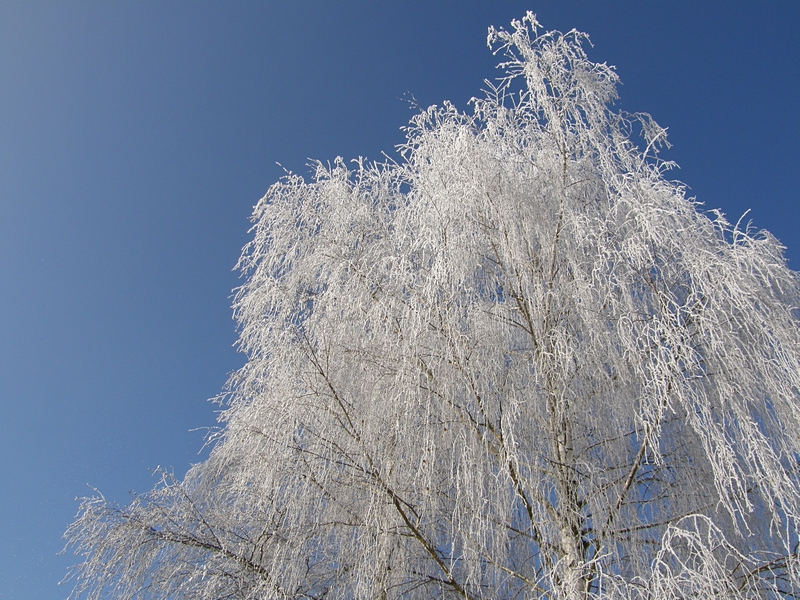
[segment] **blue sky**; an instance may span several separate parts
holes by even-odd
[[[75,557],[58,555],[61,535],[77,510],[76,498],[98,488],[110,499],[125,503],[129,490],[144,492],[154,484],[150,471],[161,464],[180,474],[200,459],[204,427],[214,426],[217,407],[209,402],[244,359],[236,351],[229,295],[239,280],[231,270],[247,240],[251,208],[285,168],[305,174],[307,159],[378,157],[404,140],[401,128],[413,114],[402,98],[410,92],[423,107],[449,99],[462,109],[498,71],[485,43],[487,26],[505,26],[531,9],[547,29],[588,31],[594,44],[589,56],[616,66],[622,79],[620,109],[648,112],[669,131],[673,148],[664,155],[682,166],[674,173],[707,208],[721,208],[734,222],[747,208],[756,227],[770,229],[788,248],[789,265],[800,269],[800,117],[797,110],[800,87],[800,2],[499,1],[493,2],[376,1],[292,2],[49,3],[8,1],[0,4],[0,432],[0,598],[66,598],[70,587],[55,587]]]

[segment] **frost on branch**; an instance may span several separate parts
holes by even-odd
[[[84,562],[76,567],[76,596],[134,598],[653,598],[788,598],[799,593],[798,561],[800,386],[799,282],[772,235],[731,225],[718,213],[705,213],[664,175],[671,165],[658,158],[666,133],[647,116],[613,112],[617,77],[610,67],[587,60],[582,33],[539,32],[531,13],[509,31],[490,29],[489,43],[505,56],[505,77],[466,115],[447,104],[421,112],[410,124],[401,162],[318,165],[311,183],[291,173],[273,186],[255,208],[253,235],[238,264],[246,278],[233,304],[247,363],[230,381],[223,427],[210,458],[178,481],[169,478],[125,507],[112,506],[101,497],[86,499],[66,536]]]

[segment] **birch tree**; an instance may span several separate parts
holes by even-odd
[[[794,598],[800,593],[798,544],[800,429],[799,275],[787,268],[780,243],[767,232],[728,222],[720,212],[706,211],[667,175],[672,165],[658,157],[666,134],[648,115],[615,111],[617,78],[613,68],[587,59],[583,33],[543,32],[531,13],[507,30],[489,29],[488,43],[503,59],[504,76],[464,114],[449,104],[429,108],[411,120],[399,161],[317,164],[311,181],[290,173],[270,188],[253,212],[253,237],[238,262],[245,279],[233,303],[247,364],[231,378],[212,453],[179,481],[165,472],[160,484],[121,507],[98,496],[85,499],[66,537],[83,562],[75,568],[75,598],[534,598],[561,599]]]

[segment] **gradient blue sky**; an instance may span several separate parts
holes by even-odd
[[[800,120],[798,102],[800,67],[800,2],[509,1],[481,2],[389,1],[293,2],[2,2],[0,10],[0,479],[0,598],[47,599],[67,597],[70,587],[55,587],[75,558],[56,555],[80,497],[95,486],[111,499],[125,503],[129,490],[146,491],[155,483],[149,470],[161,464],[182,475],[190,463],[200,461],[203,432],[188,430],[215,425],[215,406],[207,402],[244,360],[232,347],[237,337],[228,304],[238,278],[231,270],[248,236],[250,210],[281,172],[276,163],[305,174],[307,158],[379,157],[404,139],[400,129],[412,115],[402,96],[411,92],[423,107],[449,99],[462,108],[497,71],[485,43],[487,25],[505,26],[531,9],[547,29],[588,31],[594,44],[589,56],[616,66],[623,82],[619,108],[648,112],[669,130],[673,148],[664,155],[682,165],[675,173],[708,208],[720,208],[735,221],[747,208],[756,227],[770,229],[788,248],[789,266],[800,267]]]

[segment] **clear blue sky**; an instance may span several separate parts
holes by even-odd
[[[70,587],[55,587],[75,557],[58,555],[61,534],[78,509],[74,497],[92,493],[87,484],[124,503],[130,490],[147,491],[154,483],[149,470],[161,464],[182,475],[190,463],[201,460],[202,432],[188,430],[215,425],[215,406],[207,402],[243,360],[232,346],[236,338],[229,297],[238,280],[231,270],[248,235],[250,209],[282,172],[276,163],[305,174],[307,158],[379,157],[404,139],[400,129],[412,114],[401,98],[409,92],[424,106],[449,99],[462,108],[497,71],[485,41],[488,25],[505,26],[531,9],[547,29],[588,31],[594,44],[589,56],[616,66],[623,82],[619,108],[648,112],[669,130],[673,148],[665,155],[682,166],[675,174],[707,208],[720,208],[735,221],[747,208],[756,227],[770,229],[787,247],[791,267],[800,268],[800,40],[800,2],[531,1],[525,2],[370,1],[293,2],[3,2],[0,6],[0,492],[0,599],[50,599],[67,597]]]

